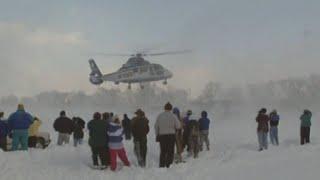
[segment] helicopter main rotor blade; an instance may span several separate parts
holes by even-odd
[[[134,55],[132,54],[126,54],[122,53],[124,54],[118,53],[94,53],[95,55],[102,56],[111,56],[126,57]]]
[[[182,54],[186,53],[190,53],[193,51],[189,50],[183,50],[181,51],[171,51],[159,53],[156,53],[144,54],[144,56],[156,56],[169,55]]]

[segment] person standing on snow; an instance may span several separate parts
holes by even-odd
[[[71,133],[72,135],[73,129],[73,123],[71,119],[66,116],[66,112],[65,111],[61,111],[60,113],[60,117],[58,117],[55,121],[53,126],[54,126],[55,131],[56,131],[59,133],[58,136],[57,146],[58,144],[60,146],[64,144],[62,143],[69,144],[70,138]]]
[[[188,110],[185,117],[184,117],[182,121],[183,123],[183,145],[182,147],[184,151],[185,147],[187,147],[187,151],[189,152],[190,151],[189,140],[188,141],[189,137],[189,132],[188,125],[190,118],[191,114],[192,116],[192,111],[190,110]]]
[[[136,115],[137,116],[132,119],[131,128],[132,126],[132,132],[134,139],[134,148],[135,154],[138,160],[138,163],[140,167],[145,167],[146,165],[147,145],[147,135],[149,132],[149,120],[145,117],[145,113],[140,109],[138,109],[135,113]]]
[[[42,123],[39,119],[40,118],[34,117],[32,125],[29,127],[29,131],[28,146],[34,148],[36,147],[38,137],[39,129]]]
[[[178,129],[176,132],[176,163],[178,163],[183,162],[182,157],[183,148],[181,147],[183,146],[182,141],[183,143],[182,129]],[[179,108],[175,107],[172,112],[173,112],[173,113],[178,119],[180,123],[181,128],[183,124],[181,121],[180,111]]]
[[[198,122],[199,122],[200,138],[200,151],[203,151],[203,144],[206,143],[207,151],[211,150],[210,149],[209,133],[210,119],[208,119],[208,113],[206,111],[202,111],[201,116],[201,117]]]
[[[93,114],[93,120],[89,121],[87,125],[89,132],[89,145],[91,149],[92,155],[93,164],[94,168],[99,169],[97,168],[105,169],[109,163],[109,160],[107,155],[108,151],[107,144],[107,129],[108,125],[106,121],[101,119],[101,114],[97,112]],[[101,166],[99,166],[98,157],[99,157],[101,164]]]
[[[85,121],[79,117],[73,117],[73,135],[74,143],[74,147],[77,147],[77,145],[81,145],[83,142],[84,135]]]
[[[189,142],[188,144],[190,148],[188,152],[189,153],[188,156],[192,156],[192,154],[194,158],[198,158],[199,148],[200,132],[199,127],[199,123],[196,117],[192,116],[191,115],[189,120],[188,127],[189,133],[188,142]]]
[[[7,151],[7,136],[9,132],[8,125],[7,121],[3,119],[4,113],[2,112],[0,112],[0,149],[4,150],[2,151]]]
[[[33,119],[31,115],[27,112],[25,110],[23,104],[19,104],[18,107],[17,111],[9,116],[8,121],[9,129],[12,130],[12,151],[14,151],[18,150],[19,145],[21,145],[21,150],[28,150],[28,140],[29,134],[28,130],[33,121]]]
[[[300,118],[301,122],[300,129],[300,141],[301,145],[304,145],[306,143],[310,143],[310,134],[311,122],[312,114],[310,110],[304,110],[304,111]]]
[[[259,112],[257,117],[256,118],[256,122],[258,123],[257,132],[258,139],[259,145],[259,151],[265,150],[268,149],[268,141],[267,134],[268,136],[269,126],[268,127],[269,118],[267,114],[266,116],[267,110],[264,108],[262,108]]]
[[[131,132],[132,134],[131,130],[132,132],[131,127],[131,121],[128,117],[127,114],[124,114],[124,117],[122,121],[122,126],[124,129],[125,139],[127,140],[131,140]]]
[[[117,157],[118,155],[120,159],[124,164],[126,166],[130,166],[130,163],[127,157],[127,156],[122,140],[123,142],[123,129],[121,126],[121,124],[118,116],[114,114],[113,118],[113,122],[109,123],[107,131],[107,133],[109,137],[109,150],[110,154],[111,170],[114,171],[117,169]]]
[[[181,127],[180,121],[178,119],[171,111],[172,111],[172,105],[169,103],[167,103],[164,108],[165,112],[161,113],[157,118],[154,128],[155,128],[156,137],[158,143],[159,141],[160,145],[160,168],[164,168],[165,167],[169,168],[172,163],[173,163],[174,157],[175,136],[177,129],[178,131]]]
[[[280,117],[277,112],[278,111],[274,110],[270,113],[269,117],[270,119],[270,130],[269,134],[270,136],[270,140],[273,145],[279,145],[278,134],[278,128]]]

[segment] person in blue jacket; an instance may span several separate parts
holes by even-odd
[[[17,111],[9,116],[8,121],[9,128],[12,132],[12,149],[10,150],[14,151],[18,150],[19,145],[21,145],[20,151],[21,150],[28,150],[28,130],[30,126],[33,122],[33,118],[30,114],[25,111],[23,104],[19,104],[18,107]]]
[[[3,112],[0,112],[0,147],[3,151],[7,151],[7,141],[8,129],[7,120],[6,122],[3,118],[4,114]]]
[[[204,110],[201,114],[201,118],[199,120],[200,137],[200,151],[204,150],[203,149],[203,145],[205,141],[207,149],[209,152],[210,148],[210,144],[209,137],[208,138],[209,134],[210,119],[208,119],[208,113],[205,111]]]

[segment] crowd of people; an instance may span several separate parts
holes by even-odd
[[[256,116],[256,121],[258,125],[257,128],[257,132],[259,147],[259,151],[267,150],[268,148],[268,133],[269,133],[271,144],[277,146],[279,145],[278,131],[278,127],[280,119],[280,117],[277,111],[278,110],[273,110],[268,116],[267,112],[267,108],[262,108],[258,113],[257,118]],[[310,143],[310,134],[311,122],[312,114],[310,110],[306,109],[302,114],[300,117],[300,144],[303,145],[307,143]]]
[[[92,153],[93,169],[105,169],[109,167],[114,172],[117,168],[117,157],[121,160],[125,166],[130,166],[123,140],[129,140],[133,139],[134,151],[139,167],[146,167],[148,134],[150,130],[149,121],[145,113],[142,109],[138,109],[131,120],[125,113],[121,121],[119,116],[112,113],[103,113],[95,112],[92,119],[87,124],[89,138],[88,143]],[[159,168],[169,168],[174,162],[179,163],[184,162],[182,154],[186,151],[188,157],[198,158],[200,151],[205,150],[210,151],[209,128],[211,122],[206,111],[201,112],[201,117],[196,117],[190,109],[184,115],[177,107],[173,108],[172,104],[168,103],[164,106],[164,111],[157,116],[154,127],[156,139],[160,146]],[[28,150],[29,147],[36,147],[40,128],[42,121],[27,112],[22,104],[19,104],[16,112],[12,113],[7,120],[3,119],[4,113],[0,111],[0,147],[5,151]],[[71,135],[73,135],[73,146],[83,145],[86,123],[82,118],[78,117],[69,118],[65,111],[61,111],[59,117],[54,121],[53,126],[54,130],[58,133],[57,145],[69,144]],[[272,145],[279,146],[278,129],[280,120],[280,116],[276,110],[271,111],[269,115],[266,108],[262,108],[258,113],[256,119],[257,125],[257,133],[259,145],[259,151],[268,150],[268,134]],[[306,109],[300,117],[301,124],[300,133],[301,144],[310,143],[310,131],[312,114],[311,111]],[[7,135],[12,139],[12,145],[10,149],[7,148]]]

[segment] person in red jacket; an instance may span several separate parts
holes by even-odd
[[[269,124],[268,126],[269,120],[269,116],[265,113],[267,113],[267,110],[264,108],[262,108],[259,112],[257,118],[256,116],[256,121],[258,124],[257,131],[259,146],[259,151],[260,151],[268,149],[268,139],[267,139],[269,128]]]

